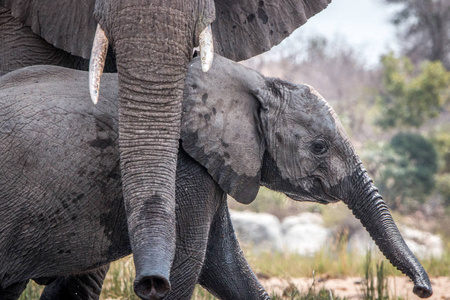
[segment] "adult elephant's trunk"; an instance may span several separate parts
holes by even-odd
[[[120,162],[124,197],[130,240],[136,268],[135,291],[138,296],[144,299],[162,299],[170,289],[169,274],[175,251],[175,177],[181,114],[181,104],[185,77],[193,46],[193,11],[191,6],[181,1],[155,1],[135,1],[139,4],[129,2],[112,7],[113,11],[104,25],[116,53],[119,87],[119,134]]]
[[[175,251],[175,171],[180,123],[181,101],[186,61],[178,62],[179,67],[166,70],[167,65],[161,62],[151,62],[145,53],[136,57],[136,61],[129,60],[125,53],[125,57],[117,56],[119,79],[119,141],[123,187],[129,233],[136,269],[135,291],[141,298],[148,299],[145,295],[154,294],[150,299],[163,297],[170,289],[169,274]],[[125,46],[118,42],[117,50],[133,46]]]
[[[411,278],[414,283],[414,287],[413,292],[420,297],[424,298],[432,296],[432,290],[429,279],[427,274],[417,259],[410,250],[403,239],[384,201],[364,168],[359,167],[349,179],[345,186],[350,187],[352,191],[348,200],[344,201],[367,230],[382,252],[391,263],[394,266]]]

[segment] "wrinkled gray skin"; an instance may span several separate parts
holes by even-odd
[[[403,240],[384,201],[365,170],[342,125],[331,107],[314,89],[306,85],[295,85],[276,79],[265,78],[257,72],[221,58],[216,58],[213,68],[205,75],[195,64],[190,67],[186,82],[183,109],[182,133],[183,147],[188,154],[204,166],[225,192],[242,202],[252,202],[260,185],[284,193],[294,200],[316,202],[325,204],[340,201],[345,202],[367,230],[387,259],[396,267],[412,279],[414,283],[414,293],[421,297],[430,297],[432,292],[428,275]]]
[[[87,80],[86,73],[57,67],[31,67],[0,77],[0,160],[0,178],[0,299],[17,299],[31,278],[41,284],[48,284],[41,299],[98,299],[108,263],[131,253],[122,194],[117,141],[117,75],[107,75],[102,84],[106,88],[97,107],[92,105],[85,87]],[[180,149],[178,159],[176,199],[177,236],[175,257],[170,276],[171,290],[165,299],[190,299],[197,281],[221,299],[268,299],[267,295],[246,263],[233,231],[226,203],[226,195],[204,168]]]
[[[175,249],[175,180],[184,82],[188,64],[192,57],[193,48],[197,46],[200,33],[211,23],[214,36],[216,52],[234,60],[242,60],[264,52],[280,42],[309,18],[326,7],[331,0],[274,0],[267,4],[263,1],[247,0],[202,0],[198,1],[174,0],[0,0],[0,15],[5,15],[6,22],[0,22],[0,35],[5,32],[0,49],[0,66],[6,62],[6,71],[25,65],[50,63],[84,69],[90,56],[94,34],[97,24],[104,30],[114,54],[113,67],[118,72],[120,164],[127,220],[136,269],[136,293],[146,299],[163,297],[170,289],[169,275]],[[27,32],[21,30],[24,24]]]
[[[204,167],[221,189],[239,201],[248,203],[254,199],[260,185],[282,192],[297,201],[312,201],[324,204],[343,200],[366,228],[381,250],[393,265],[409,276],[414,282],[414,292],[421,297],[429,297],[432,292],[427,274],[404,242],[384,202],[364,169],[341,124],[330,105],[308,85],[295,85],[275,79],[265,78],[254,71],[217,56],[213,68],[206,74],[201,72],[198,60],[191,64],[185,85],[182,130],[183,150]],[[13,147],[16,151],[6,152],[13,157],[1,160],[24,167],[11,173],[11,178],[0,182],[1,186],[11,186],[11,182],[21,182],[17,179],[37,181],[19,185],[25,196],[17,197],[17,191],[11,191],[11,195],[0,199],[7,199],[13,196],[15,200],[5,202],[19,205],[13,216],[19,215],[18,221],[42,209],[33,208],[29,213],[23,207],[29,205],[29,192],[23,186],[38,185],[33,191],[46,188],[57,194],[63,192],[60,211],[50,214],[54,224],[58,224],[58,215],[80,202],[103,196],[110,199],[110,192],[120,190],[120,184],[112,171],[117,167],[117,161],[108,159],[112,133],[109,119],[116,107],[103,109],[99,106],[86,114],[70,113],[86,105],[78,99],[87,98],[77,85],[83,76],[63,75],[69,82],[58,80],[63,85],[57,102],[48,104],[48,91],[42,91],[42,100],[33,99],[33,105],[28,105],[25,86],[12,89],[13,96],[20,89],[21,104],[2,105],[2,114],[8,120],[0,132],[6,135],[1,140],[2,149]],[[90,237],[82,236],[84,245],[96,245],[100,248],[73,261],[76,266],[60,261],[53,265],[46,261],[36,268],[39,258],[33,257],[34,274],[28,269],[21,278],[9,279],[17,270],[2,271],[2,283],[7,276],[9,284],[30,278],[48,277],[64,273],[54,268],[62,267],[69,272],[88,270],[117,258],[105,258],[105,253],[111,253],[111,248],[119,247],[121,240],[107,227],[96,218],[88,219],[91,226],[102,228]],[[228,257],[221,264],[209,263],[207,254],[201,277],[209,271],[215,289],[223,271],[220,266],[228,265]],[[75,256],[76,250],[66,253],[66,248],[58,248],[46,256],[56,260],[65,255],[66,260]],[[23,77],[36,89],[32,68],[10,81],[13,87]],[[65,94],[75,94],[69,108],[57,108]],[[46,141],[65,136],[63,153],[59,153],[61,145],[53,147]],[[96,116],[96,125],[86,129],[80,119]],[[20,242],[13,253],[20,257],[6,261],[19,261],[22,253],[37,253],[28,249],[19,250]],[[49,245],[27,245],[33,249],[50,249],[62,241]],[[40,174],[25,176],[21,175],[28,167]],[[10,237],[17,241],[19,235],[17,231],[0,235]],[[226,247],[227,243],[209,244],[216,247],[212,253]],[[88,186],[81,198],[79,179]],[[49,75],[50,81],[61,79],[61,74]],[[42,213],[35,222],[40,226],[45,218]],[[51,162],[51,169],[44,173],[46,160]],[[59,238],[62,228],[55,228],[55,239]],[[75,210],[77,215],[85,209],[85,203]],[[82,165],[80,156],[86,156],[90,161]],[[23,125],[8,124],[20,118]],[[57,169],[62,170],[60,176],[50,175]],[[46,225],[45,237],[53,237],[49,230]],[[111,203],[107,202],[109,213],[114,214]],[[56,127],[63,119],[67,126]],[[42,243],[49,239],[40,238],[35,243]],[[97,261],[93,264],[92,255],[97,254]],[[15,144],[21,134],[27,136]],[[25,233],[30,231],[29,225],[22,229]],[[46,120],[46,124],[41,126],[39,120]],[[40,125],[41,130],[29,129]],[[43,200],[31,202],[42,205]],[[229,282],[225,280],[223,284],[229,288]],[[108,188],[110,183],[115,183],[114,188]],[[202,188],[203,183],[198,183],[196,188]],[[197,214],[205,214],[201,211],[192,210]],[[55,184],[56,179],[65,185]],[[79,220],[78,215],[70,224]],[[95,175],[90,173],[93,165]],[[192,193],[187,189],[188,199]],[[100,240],[107,245],[98,245]],[[89,172],[79,170],[86,167]],[[96,205],[102,212],[104,207]],[[48,272],[36,274],[44,269]],[[67,136],[68,129],[74,130]],[[87,256],[89,261],[82,265]],[[69,150],[72,145],[78,148]]]

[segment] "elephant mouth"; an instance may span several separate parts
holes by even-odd
[[[305,202],[316,202],[314,203],[326,204],[324,205],[331,203],[330,201],[323,199],[318,198],[311,195],[299,195],[286,193],[287,196],[292,199],[296,201]]]
[[[313,179],[312,186],[309,191],[304,191],[300,193],[285,193],[288,197],[296,201],[309,202],[313,202],[327,205],[325,204],[335,203],[341,200],[328,193],[320,178],[317,177]]]

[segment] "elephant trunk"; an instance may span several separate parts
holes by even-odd
[[[161,299],[170,291],[169,275],[175,252],[175,178],[181,115],[181,104],[187,67],[192,51],[192,40],[187,22],[192,19],[179,9],[169,8],[164,4],[158,9],[153,2],[144,6],[129,5],[117,12],[117,25],[112,27],[113,42],[116,54],[119,79],[119,135],[120,161],[125,205],[130,239],[136,270],[136,276],[134,287],[136,294],[143,299]]]
[[[432,290],[428,276],[424,269],[417,259],[413,254],[406,244],[399,231],[384,201],[364,168],[360,167],[348,180],[348,186],[351,186],[352,191],[348,201],[344,201],[352,211],[355,216],[359,219],[386,258],[390,261],[392,265],[411,278],[414,283],[414,287],[413,292],[421,298],[426,298],[432,296]]]

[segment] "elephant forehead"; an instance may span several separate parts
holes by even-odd
[[[312,138],[319,136],[327,138],[331,141],[343,139],[348,141],[348,136],[337,115],[334,110],[324,98],[312,87],[306,84],[301,84],[297,90],[293,93],[284,113],[285,114],[280,117],[285,119],[286,122],[291,124],[293,130],[297,131],[297,134],[308,134]]]

